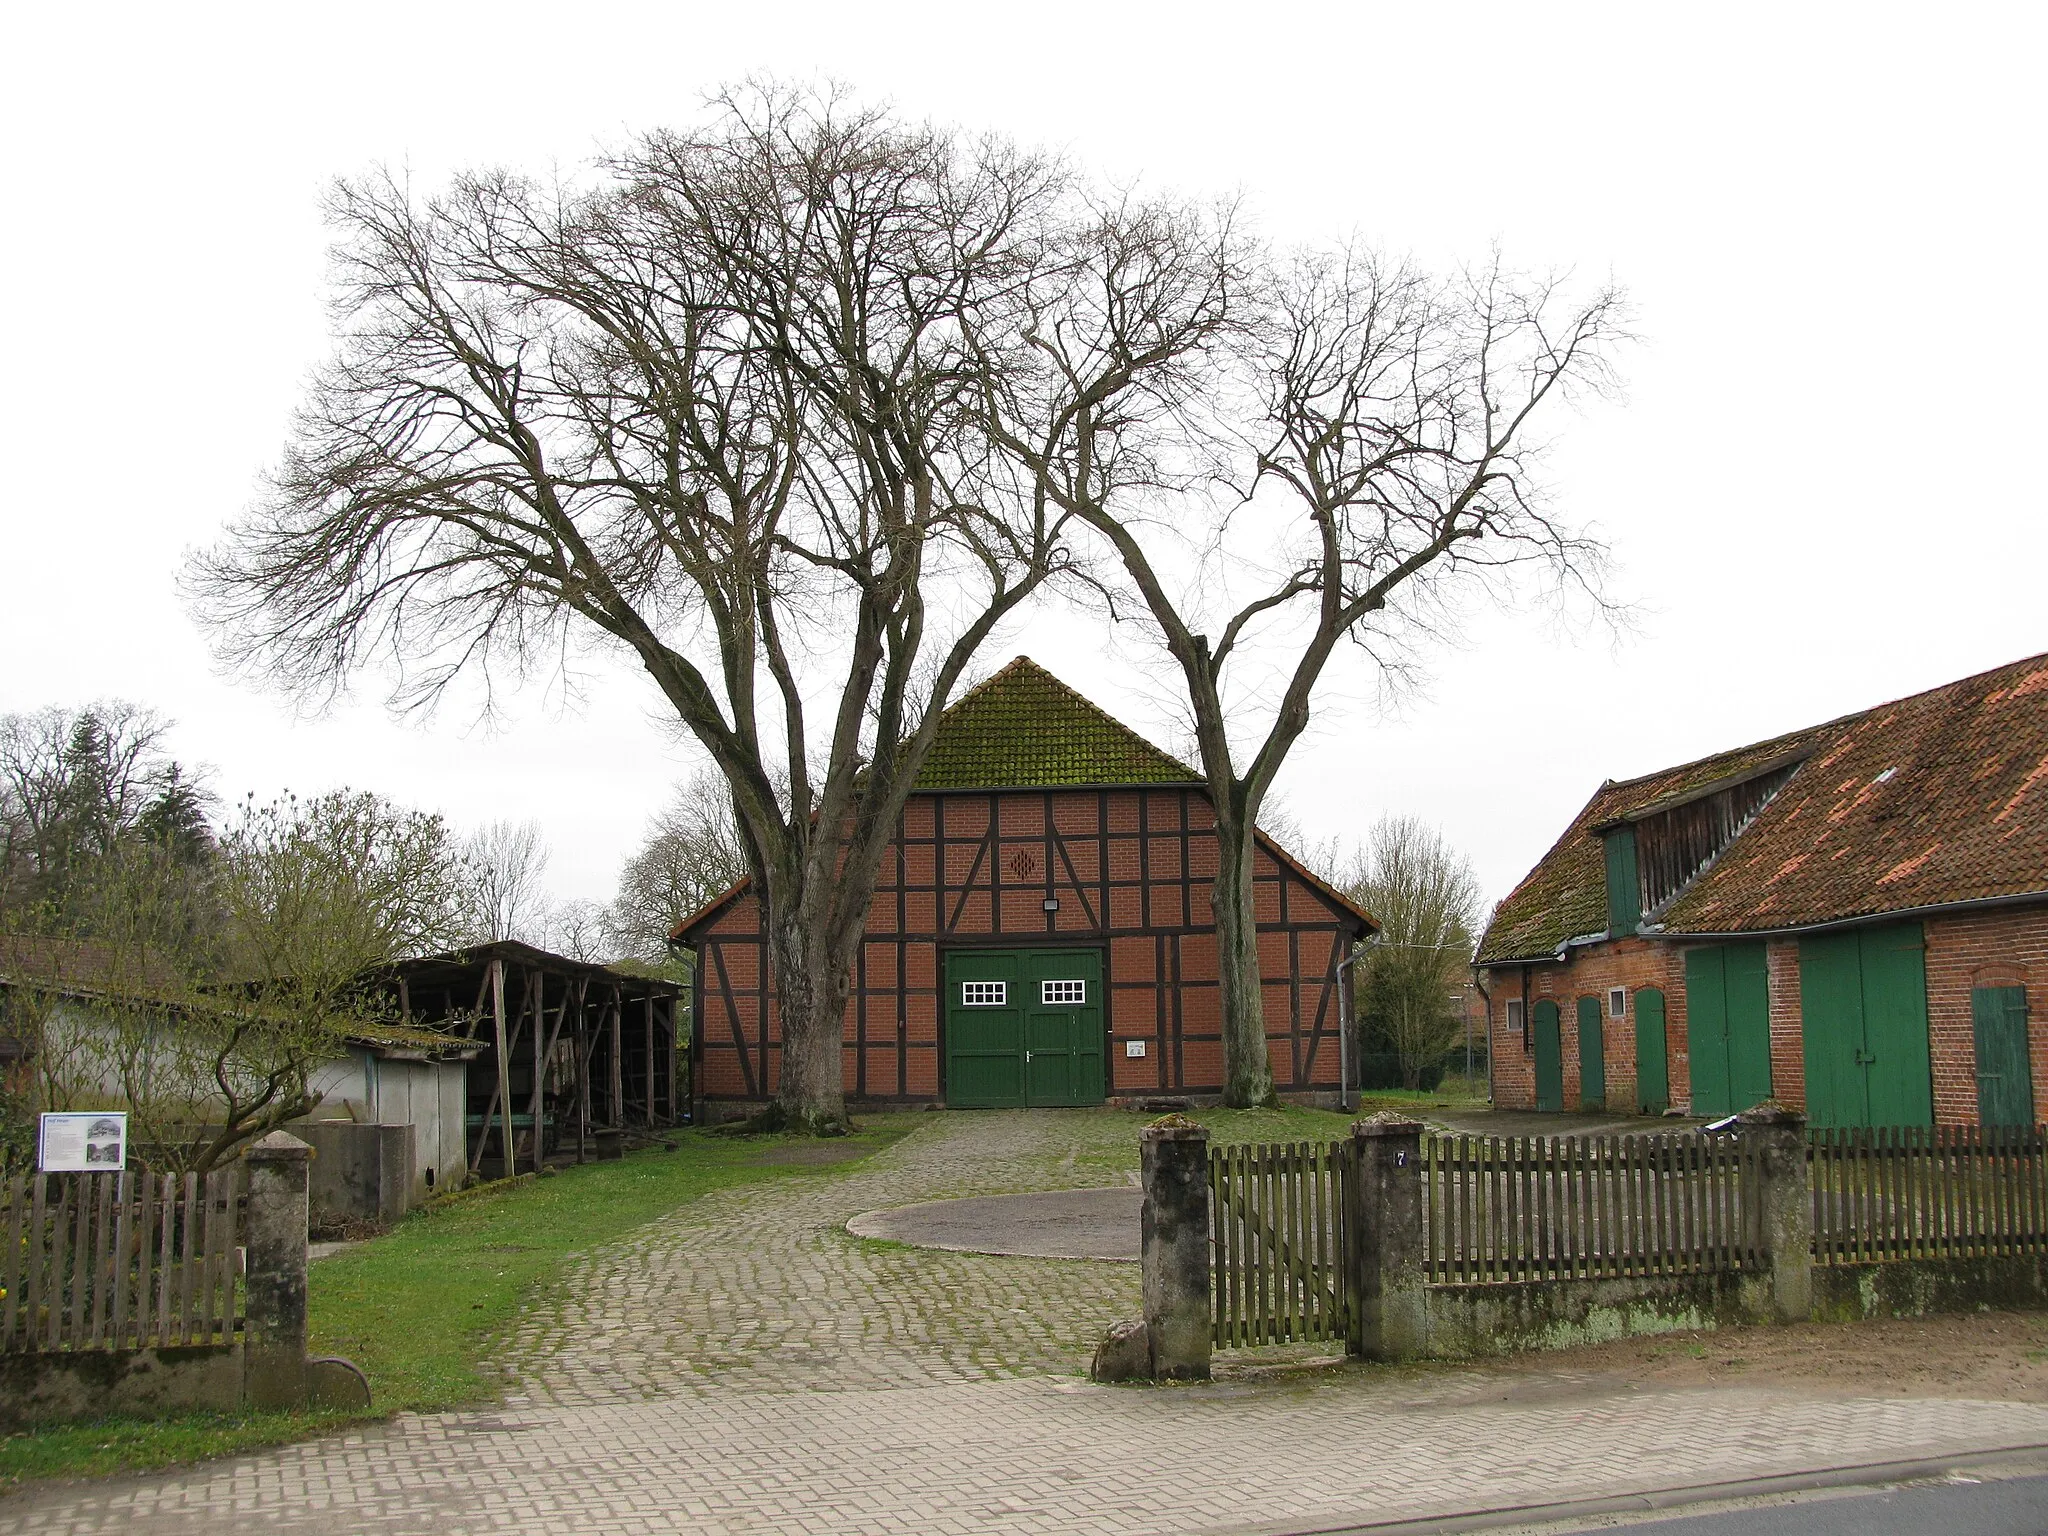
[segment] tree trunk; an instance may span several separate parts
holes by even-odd
[[[1235,1109],[1277,1104],[1264,1021],[1252,872],[1255,837],[1251,824],[1218,812],[1216,830],[1220,863],[1211,896],[1217,942],[1225,1073],[1224,1104]]]
[[[781,1035],[780,1065],[774,1095],[774,1118],[786,1129],[811,1134],[840,1135],[850,1128],[844,1098],[842,1058],[845,1009],[850,992],[854,956],[840,953],[818,929],[826,925],[821,919],[808,920],[802,909],[786,916],[768,912],[770,957]]]

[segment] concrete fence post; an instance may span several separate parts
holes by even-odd
[[[1373,1360],[1396,1361],[1420,1357],[1426,1351],[1425,1274],[1422,1222],[1422,1123],[1384,1111],[1352,1125],[1349,1222],[1351,1318],[1347,1352]]]
[[[1739,1115],[1739,1137],[1754,1157],[1758,1172],[1759,1234],[1768,1265],[1774,1320],[1782,1323],[1810,1321],[1812,1310],[1812,1196],[1805,1140],[1805,1118],[1799,1112],[1770,1100]]]
[[[256,1407],[294,1407],[307,1400],[307,1313],[309,1145],[279,1129],[256,1142],[244,1152],[249,1174],[243,1376],[245,1401]]]
[[[1208,1157],[1210,1134],[1206,1127],[1185,1122],[1149,1124],[1141,1133],[1142,1190],[1141,1241],[1142,1299],[1146,1334],[1154,1379],[1207,1379],[1210,1374],[1212,1338]]]

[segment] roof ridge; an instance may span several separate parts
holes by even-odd
[[[1611,779],[1604,781],[1595,794],[1612,789],[1629,789],[1659,778],[1701,767],[1721,759],[1742,756],[1818,733],[1839,726],[1846,726],[1885,706],[1877,705],[1816,723],[1656,769],[1625,779]]]
[[[1030,657],[1020,654],[948,705],[939,716],[932,745],[916,786],[921,789],[1017,787],[1128,783],[1201,783],[1201,774]],[[1060,755],[1013,718],[1019,705],[1032,705],[1079,732],[1083,741],[1091,732],[1105,755],[1097,760],[1101,772],[1090,772],[1086,754],[1053,764]],[[1005,699],[1002,688],[1017,689],[1016,699]]]
[[[2030,666],[2048,665],[2048,651],[1986,668],[1946,682],[1880,701],[1813,724],[1644,773],[1627,779],[1606,781],[1607,787],[1626,788],[1668,774],[1700,766],[1719,758],[1743,754],[1798,737],[1857,722],[1882,710],[1891,709],[1940,694],[1962,690],[1968,685],[1998,673]]]

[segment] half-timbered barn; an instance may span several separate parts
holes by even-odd
[[[882,865],[845,1023],[844,1082],[853,1105],[989,1107],[1217,1097],[1223,1085],[1218,953],[1208,891],[1218,863],[1210,802],[1197,775],[1022,656],[949,708]],[[1339,966],[1374,926],[1369,916],[1262,834],[1254,868],[1265,1017],[1276,1086],[1289,1099],[1335,1101],[1344,1083],[1346,1010]],[[721,1119],[761,1106],[776,1090],[780,1035],[760,903],[744,882],[682,923],[675,942],[696,952],[692,1081],[703,1117]]]
[[[2037,656],[1827,723],[1600,788],[1548,853],[1496,910],[1476,957],[1490,1000],[1496,1104],[1504,1107],[1736,1113],[1770,1097],[1803,1109],[1815,1125],[2035,1124],[2048,1114],[2048,776],[2048,656]]]

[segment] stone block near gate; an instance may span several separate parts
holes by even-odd
[[[1177,1115],[1145,1127],[1140,1136],[1143,1197],[1141,1221],[1142,1294],[1151,1373],[1155,1379],[1206,1379],[1210,1374],[1212,1335],[1210,1283],[1209,1131]]]

